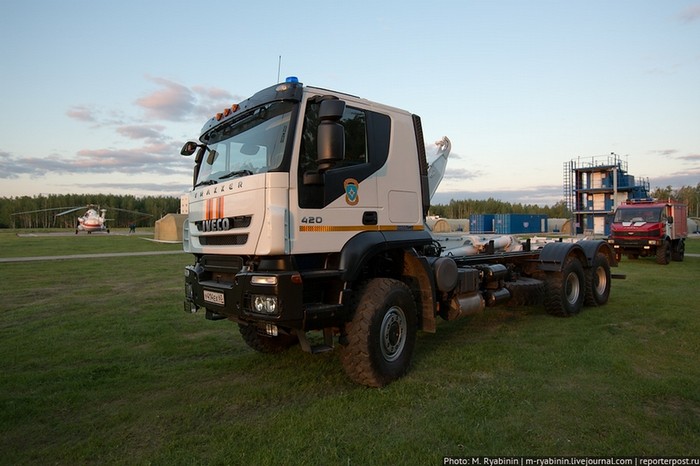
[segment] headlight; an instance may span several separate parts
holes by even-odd
[[[252,296],[253,311],[257,313],[272,315],[277,313],[278,301],[277,296],[257,295]]]

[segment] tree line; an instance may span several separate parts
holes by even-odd
[[[131,223],[145,227],[153,226],[156,220],[168,213],[178,213],[180,206],[180,198],[159,196],[136,197],[132,195],[91,194],[59,194],[61,195],[8,197],[0,197],[0,228],[73,228],[77,217],[85,212],[80,210],[72,214],[56,217],[61,208],[87,207],[93,205],[107,209],[108,224],[112,227],[126,227]],[[437,204],[430,207],[429,214],[445,218],[457,218],[466,219],[472,214],[495,214],[502,213],[525,214],[544,214],[551,218],[568,218],[571,214],[563,200],[551,206],[541,206],[534,204],[511,203],[489,198],[485,200],[451,200],[449,204]],[[687,204],[689,216],[700,217],[700,182],[694,187],[688,185],[674,190],[670,185],[664,188],[656,187],[650,196],[657,199],[672,199]],[[143,213],[141,215],[119,211],[115,208]],[[17,214],[20,212],[33,212],[29,214]]]
[[[688,207],[688,217],[700,217],[700,181],[695,187],[689,186],[684,186],[675,190],[670,186],[663,188],[658,187],[651,193],[651,197],[661,200],[671,199],[686,204]]]
[[[544,214],[551,218],[568,218],[572,215],[563,199],[551,206],[542,206],[531,204],[511,203],[489,198],[485,200],[468,199],[464,200],[452,200],[446,205],[441,204],[431,205],[429,215],[455,219],[466,219],[472,214]],[[687,186],[675,189],[670,186],[663,188],[658,187],[650,193],[650,197],[661,200],[669,199],[684,203],[688,206],[688,217],[700,217],[700,182],[695,187]]]
[[[169,213],[178,213],[180,208],[180,199],[175,197],[157,196],[136,197],[131,195],[93,194],[54,194],[48,195],[12,197],[0,197],[0,228],[74,228],[78,217],[84,214],[89,206],[106,209],[107,224],[111,228],[127,227],[131,223],[143,227],[150,227],[154,225],[156,220]],[[60,216],[55,215],[75,207],[81,207],[74,212]]]
[[[542,206],[531,204],[511,203],[498,200],[491,198],[484,200],[476,200],[472,199],[462,200],[456,200],[452,199],[448,205],[437,204],[430,207],[429,214],[444,218],[461,219],[467,219],[473,214],[545,214],[550,218],[567,218],[571,215],[566,206],[563,200],[556,203],[552,206]]]

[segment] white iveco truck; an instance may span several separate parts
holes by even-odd
[[[310,353],[340,348],[342,363],[351,380],[370,386],[383,386],[402,376],[409,369],[418,330],[435,333],[437,316],[449,321],[506,301],[520,305],[542,304],[551,315],[568,316],[578,313],[584,305],[605,305],[610,293],[610,265],[616,265],[613,251],[604,241],[555,242],[533,251],[526,242],[520,252],[496,252],[492,246],[475,255],[444,254],[444,248],[424,225],[432,189],[420,118],[408,112],[346,94],[303,85],[290,78],[222,111],[204,125],[198,142],[186,142],[181,154],[194,156],[193,188],[188,196],[188,219],[184,227],[184,250],[194,255],[194,264],[185,268],[185,311],[205,310],[207,319],[228,319],[237,323],[245,343],[260,352],[275,353],[297,344]],[[449,141],[443,139],[441,150],[449,151]]]

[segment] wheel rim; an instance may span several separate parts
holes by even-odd
[[[574,273],[570,273],[567,277],[565,287],[566,285],[566,298],[569,304],[575,304],[578,300],[580,292],[580,284],[579,277]]]
[[[605,269],[602,267],[598,267],[595,272],[594,278],[594,287],[596,294],[600,296],[604,294],[606,290],[607,286],[607,275]]]
[[[399,358],[406,343],[407,333],[407,325],[406,318],[402,309],[396,306],[392,306],[385,315],[382,322],[380,336],[380,344],[383,357],[388,361],[393,361]]]

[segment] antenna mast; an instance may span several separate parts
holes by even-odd
[[[278,66],[277,81],[275,82],[279,83],[280,82],[280,78],[281,62],[281,55],[279,55],[278,60]]]

